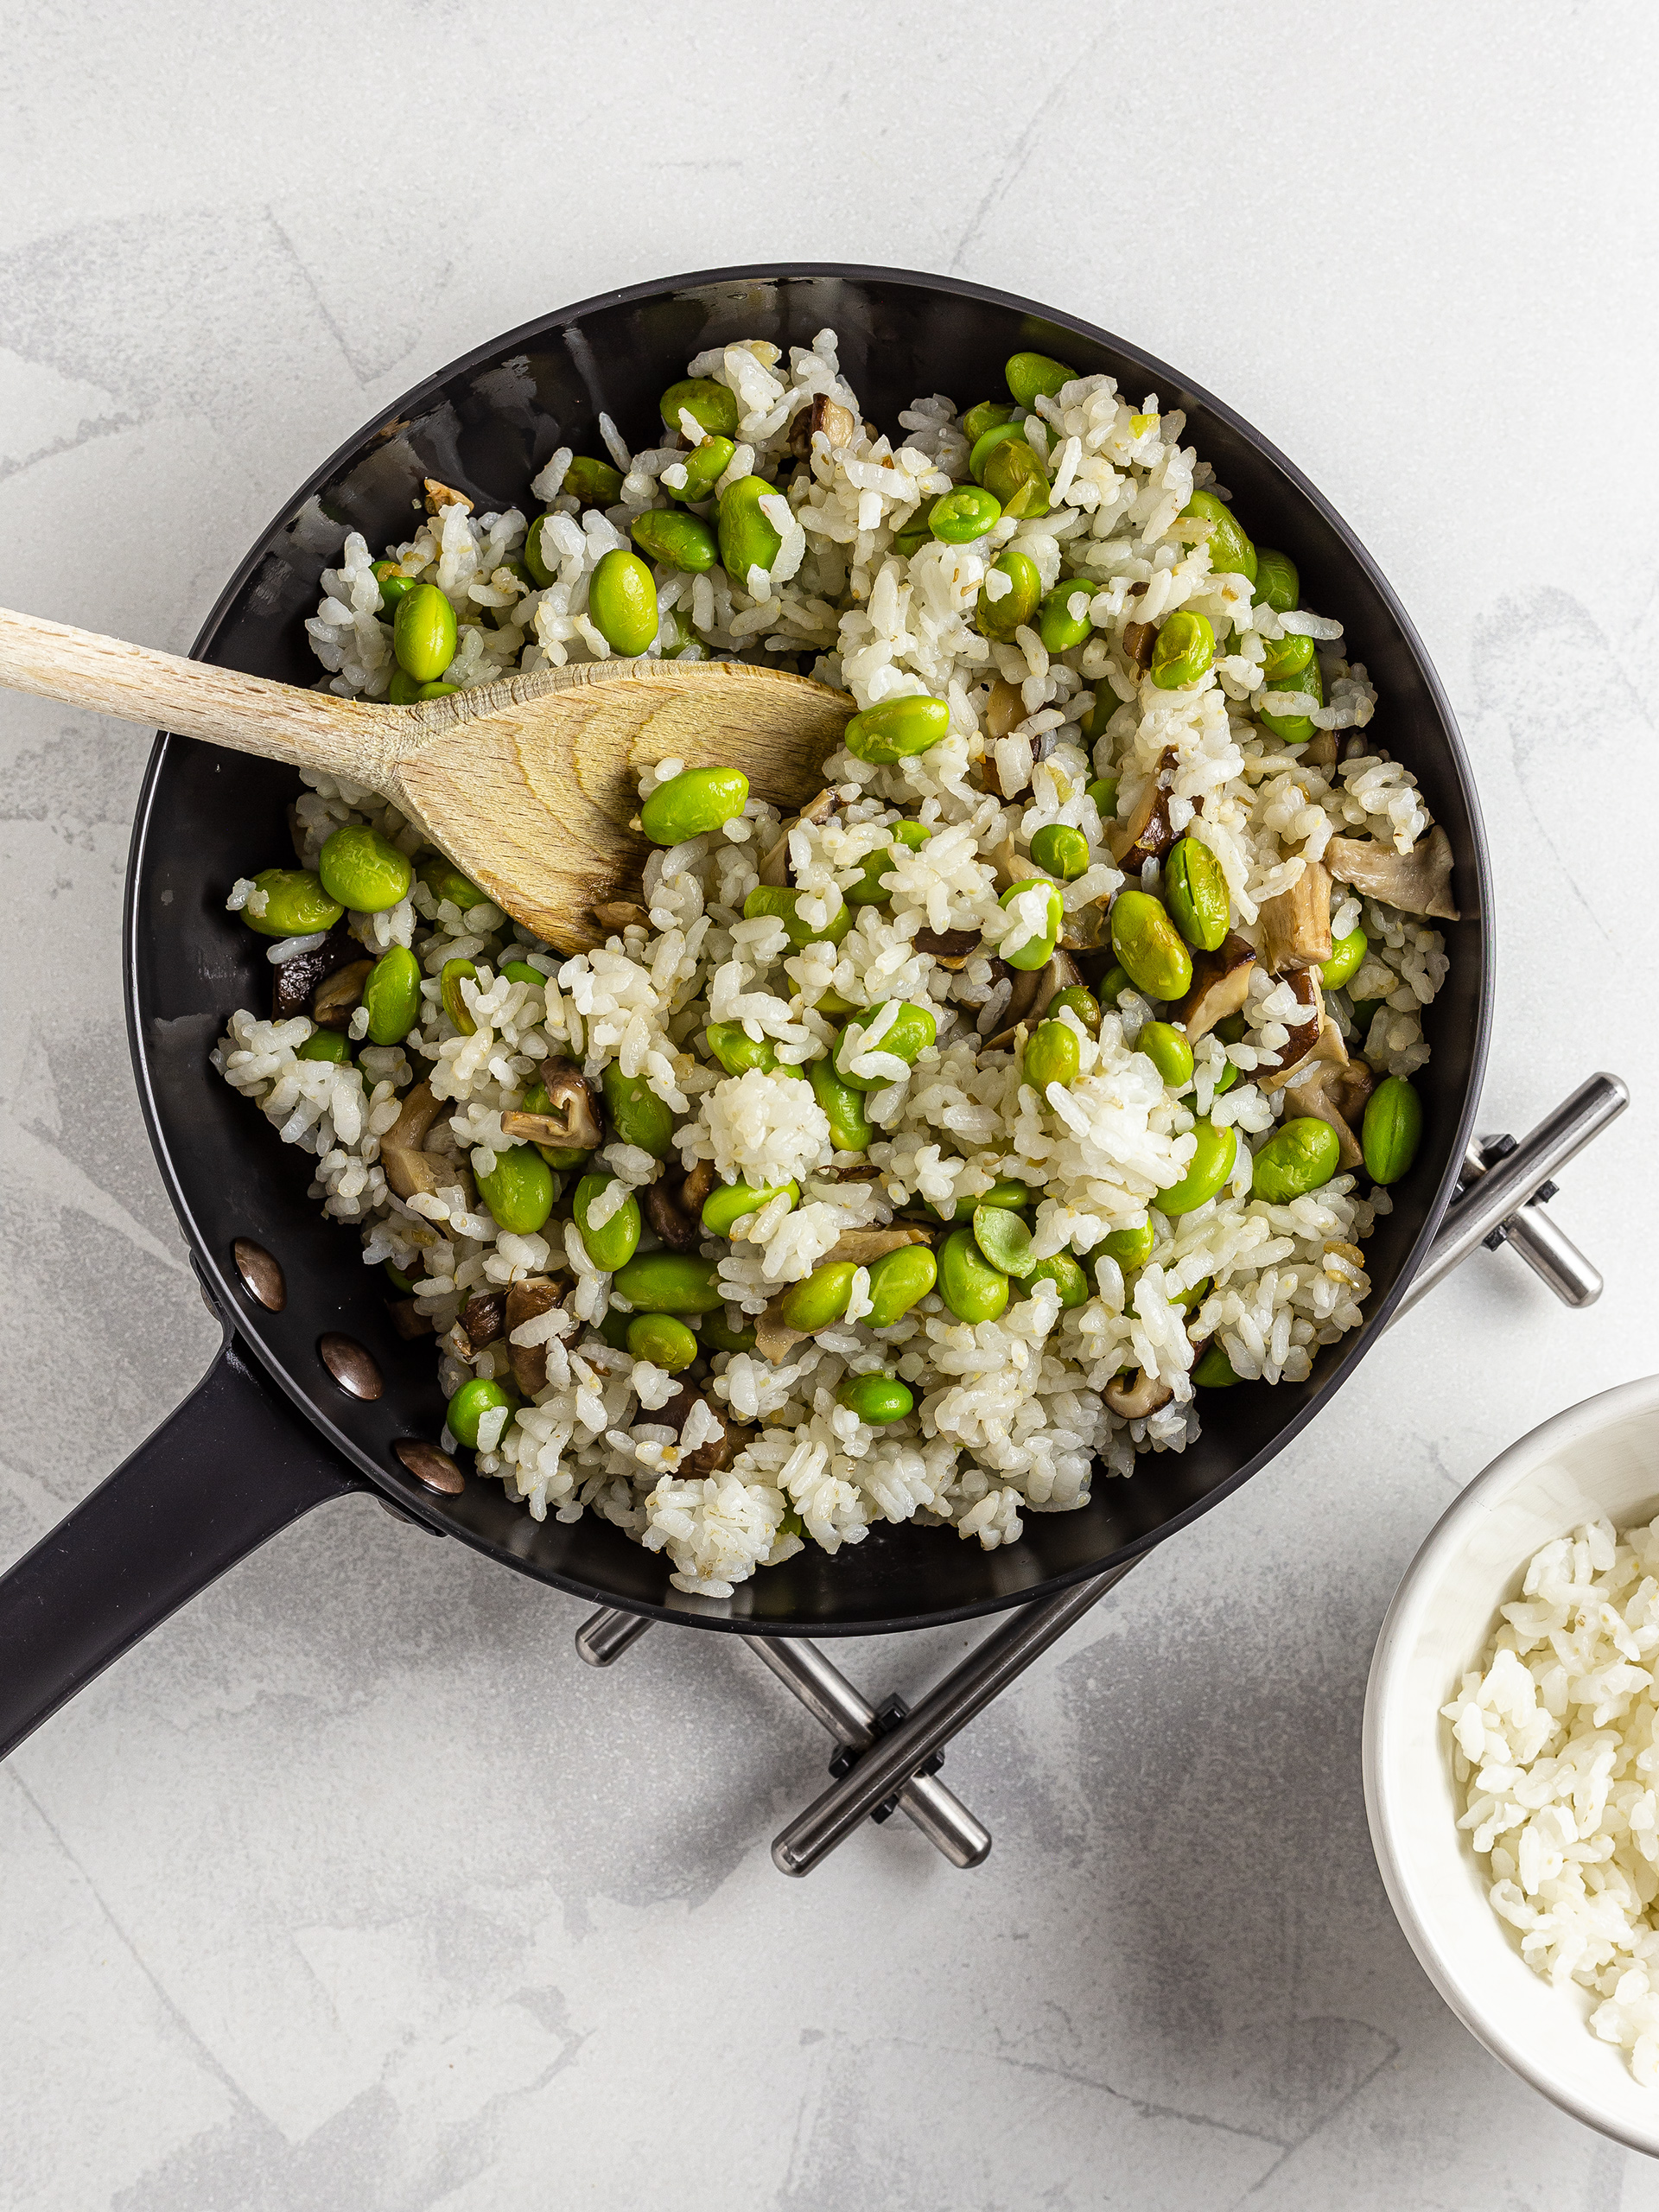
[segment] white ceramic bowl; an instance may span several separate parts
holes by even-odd
[[[1500,1605],[1518,1595],[1526,1565],[1541,1545],[1600,1515],[1623,1530],[1659,1513],[1659,1376],[1614,1389],[1560,1414],[1508,1449],[1468,1486],[1433,1529],[1405,1575],[1382,1628],[1370,1676],[1363,1733],[1364,1788],[1374,1847],[1391,1904],[1418,1958],[1449,2005],[1486,2048],[1566,2111],[1637,2150],[1659,2157],[1659,2090],[1637,2087],[1623,2052],[1594,2038],[1586,2022],[1596,1999],[1576,1986],[1555,1990],[1524,1966],[1511,1935],[1487,1903],[1485,1872],[1460,1830],[1447,1727],[1438,1713],[1484,1651]]]

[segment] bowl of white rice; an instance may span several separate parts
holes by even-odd
[[[1374,1846],[1389,1898],[1419,1960],[1452,2011],[1493,2054],[1574,2117],[1649,2155],[1659,2155],[1659,1760],[1655,1690],[1659,1632],[1659,1376],[1618,1387],[1560,1414],[1512,1446],[1470,1484],[1434,1529],[1408,1569],[1383,1624],[1371,1670],[1364,1718],[1363,1777]]]

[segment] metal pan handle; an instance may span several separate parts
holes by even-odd
[[[246,1357],[229,1333],[218,1358],[194,1392],[142,1446],[0,1580],[0,1758],[128,1649],[230,1567],[305,1512],[370,1485],[329,1450],[309,1423]]]

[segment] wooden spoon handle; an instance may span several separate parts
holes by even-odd
[[[378,790],[384,785],[395,713],[138,646],[26,614],[0,609],[0,685],[301,766],[328,771]]]

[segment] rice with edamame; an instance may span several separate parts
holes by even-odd
[[[482,514],[440,484],[414,537],[379,556],[351,534],[308,631],[337,693],[381,700],[639,647],[655,591],[654,654],[760,658],[850,690],[860,710],[813,805],[789,822],[741,790],[698,816],[700,783],[664,760],[641,780],[645,820],[666,819],[633,909],[604,916],[607,942],[568,960],[505,918],[374,794],[311,775],[293,816],[302,880],[244,879],[227,902],[268,934],[278,977],[335,963],[294,1011],[234,1014],[214,1062],[317,1166],[313,1195],[402,1279],[401,1325],[435,1333],[453,1432],[537,1518],[598,1512],[669,1559],[677,1587],[715,1597],[812,1541],[832,1552],[883,1520],[950,1528],[988,1548],[1017,1541],[1027,1513],[1072,1510],[1141,1452],[1183,1449],[1220,1388],[1305,1378],[1316,1351],[1361,1322],[1366,1236],[1415,1147],[1422,1011],[1444,978],[1448,861],[1411,775],[1367,736],[1376,696],[1333,619],[1303,609],[1289,562],[1252,546],[1173,416],[1033,355],[1009,363],[1010,404],[918,397],[889,437],[865,422],[828,331],[789,355],[754,340],[699,355],[666,402],[661,442],[634,452],[601,416],[606,461],[560,448],[529,487],[541,511]],[[338,835],[374,830],[378,884],[417,871],[393,903],[360,908]],[[502,1128],[558,1100],[587,1130],[561,1149],[550,1120]]]

